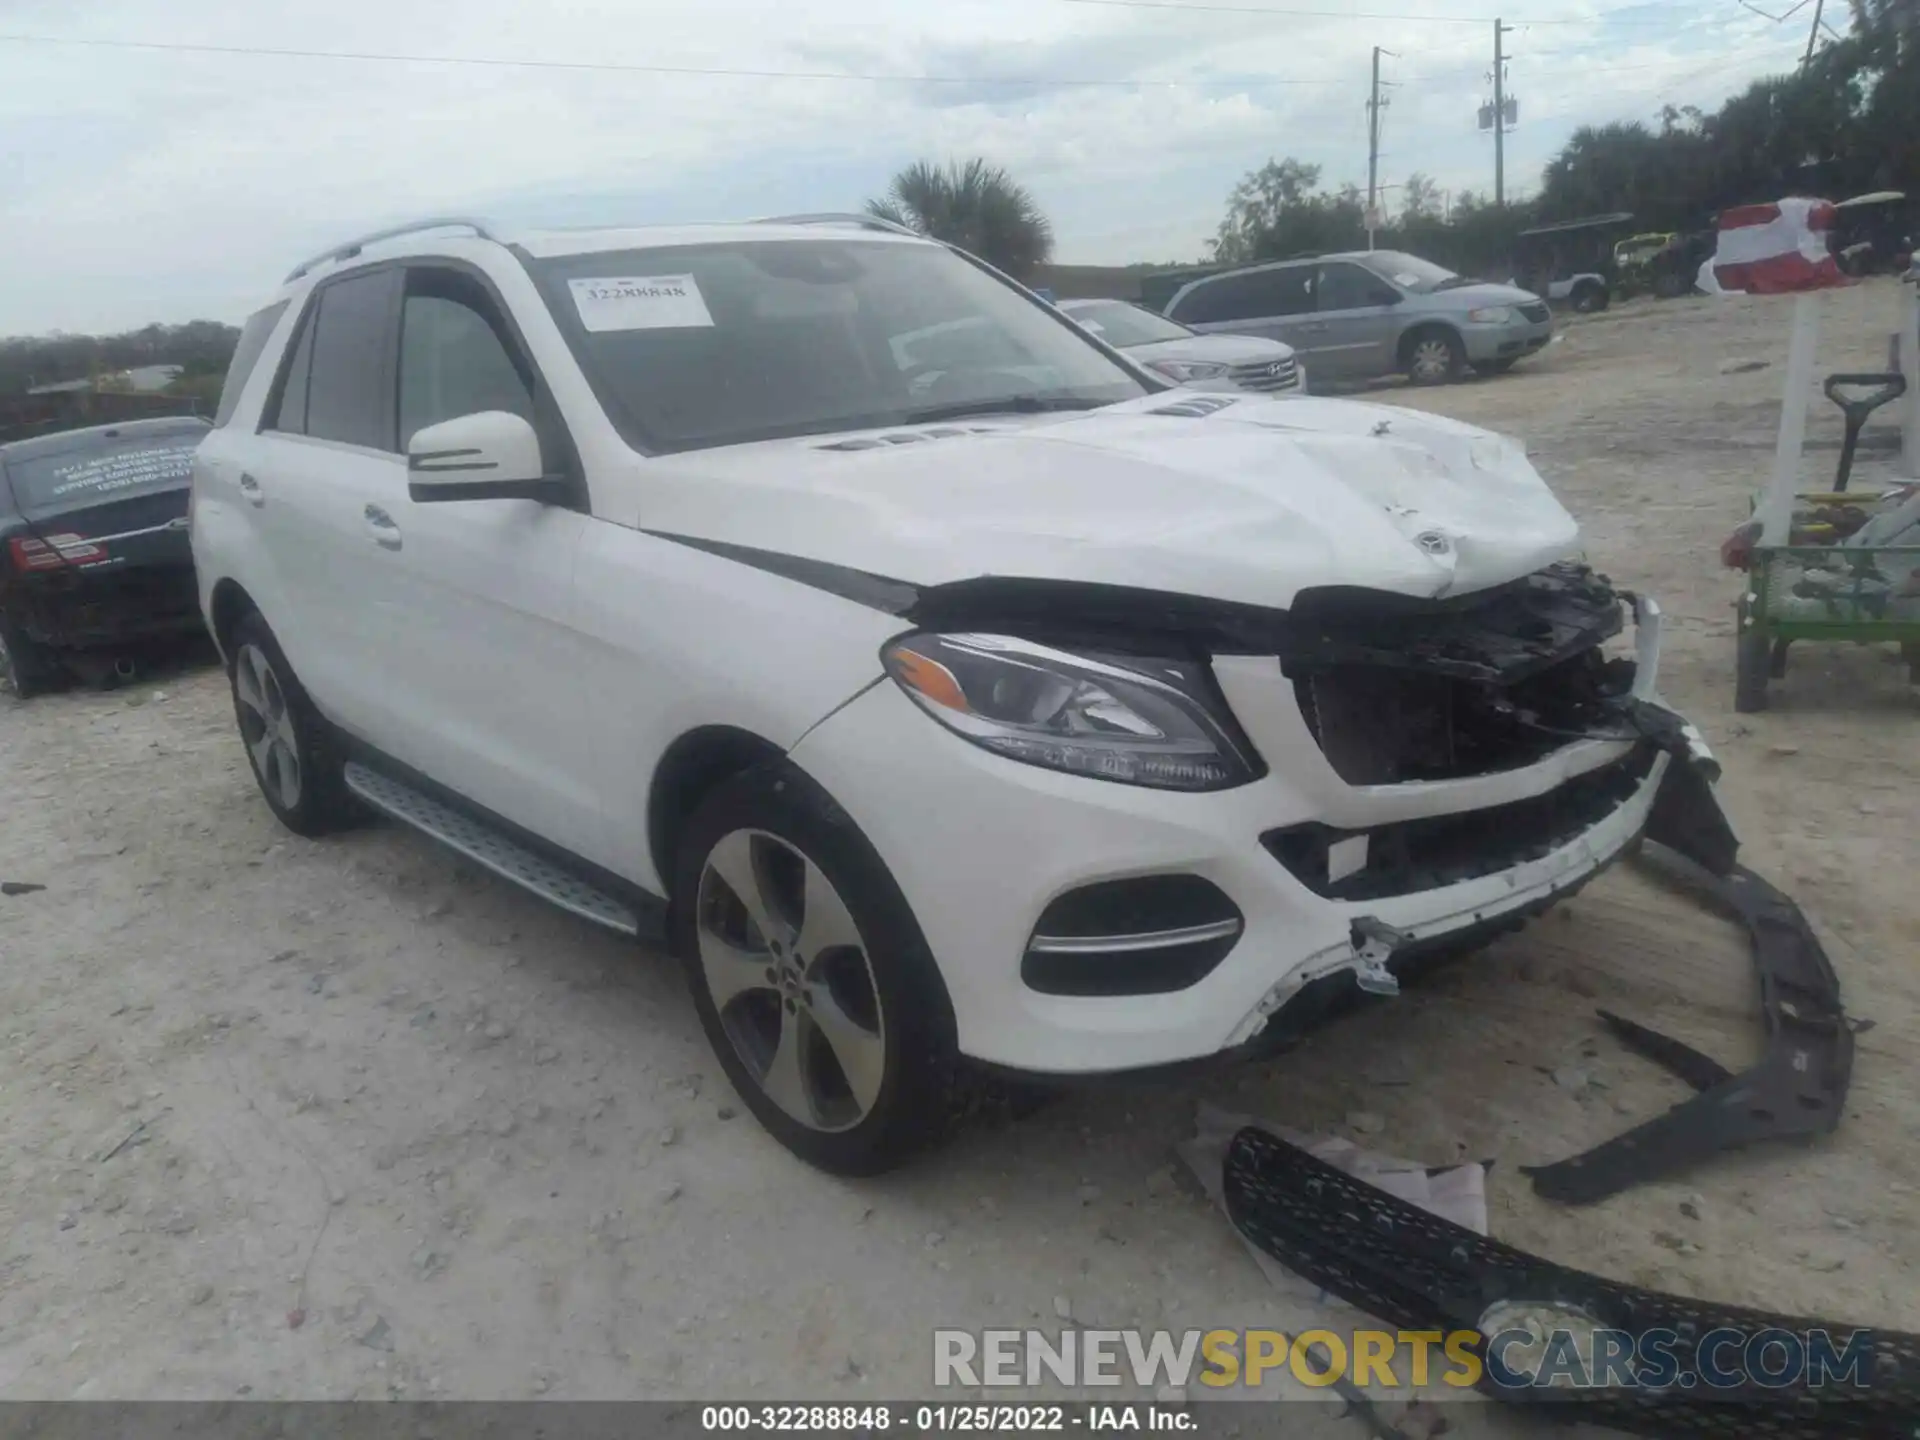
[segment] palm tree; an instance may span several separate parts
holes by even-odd
[[[895,175],[885,196],[867,202],[867,212],[958,246],[1018,279],[1026,279],[1052,255],[1052,228],[1030,193],[1000,167],[976,158],[943,166],[925,161],[916,162]]]

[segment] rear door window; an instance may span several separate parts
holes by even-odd
[[[329,283],[320,292],[315,316],[304,432],[311,437],[389,451],[397,450],[392,334],[403,272],[390,268]]]
[[[288,307],[288,302],[283,300],[254,313],[244,324],[222,386],[214,423],[216,428],[227,425],[236,409],[242,392],[276,326]]]

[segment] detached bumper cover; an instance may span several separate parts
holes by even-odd
[[[1854,1035],[1841,1007],[1839,983],[1828,958],[1796,904],[1754,873],[1738,865],[1723,879],[1670,850],[1651,848],[1645,857],[1674,877],[1699,889],[1741,921],[1751,937],[1767,1035],[1766,1051],[1757,1066],[1737,1076],[1693,1048],[1604,1010],[1600,1016],[1623,1042],[1672,1071],[1700,1091],[1695,1097],[1587,1152],[1548,1166],[1527,1169],[1538,1194],[1577,1205],[1600,1200],[1631,1186],[1669,1174],[1714,1153],[1767,1140],[1809,1138],[1832,1131],[1840,1120],[1851,1077]]]

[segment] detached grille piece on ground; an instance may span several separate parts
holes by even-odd
[[[1595,1329],[1669,1337],[1670,1370],[1627,1358],[1628,1384],[1582,1390],[1536,1386],[1506,1367],[1503,1384],[1485,1380],[1480,1388],[1503,1401],[1547,1405],[1564,1417],[1670,1440],[1680,1437],[1907,1440],[1920,1422],[1920,1336],[1763,1312],[1641,1289],[1559,1265],[1479,1235],[1377,1189],[1262,1130],[1248,1126],[1234,1137],[1225,1161],[1224,1202],[1233,1224],[1247,1239],[1303,1277],[1382,1320],[1406,1330],[1480,1331],[1482,1359],[1508,1313],[1555,1317],[1588,1365],[1599,1346]],[[1770,1330],[1800,1337],[1822,1332],[1831,1338],[1842,1377],[1817,1386],[1805,1379],[1775,1389],[1750,1383],[1720,1389],[1706,1380],[1725,1376],[1724,1361],[1701,1353],[1703,1340],[1725,1330],[1751,1337]]]

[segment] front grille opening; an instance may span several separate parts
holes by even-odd
[[[1644,740],[1627,757],[1578,777],[1541,796],[1488,808],[1385,825],[1363,832],[1339,830],[1316,822],[1272,831],[1261,836],[1264,847],[1313,893],[1337,901],[1363,901],[1416,893],[1480,878],[1547,856],[1608,818],[1632,797],[1651,772],[1660,751]],[[1330,852],[1335,845],[1362,835],[1367,841],[1366,864],[1353,873]]]
[[[1165,874],[1089,884],[1061,895],[1047,906],[1029,939],[1021,967],[1022,981],[1039,993],[1073,996],[1120,996],[1170,993],[1188,988],[1208,975],[1236,944],[1245,923],[1240,911],[1219,887],[1199,875]]]
[[[1477,776],[1526,766],[1580,738],[1621,733],[1618,705],[1631,689],[1636,668],[1631,660],[1607,657],[1597,646],[1512,684],[1372,665],[1334,666],[1297,676],[1294,689],[1307,725],[1335,773],[1349,785],[1386,785]]]

